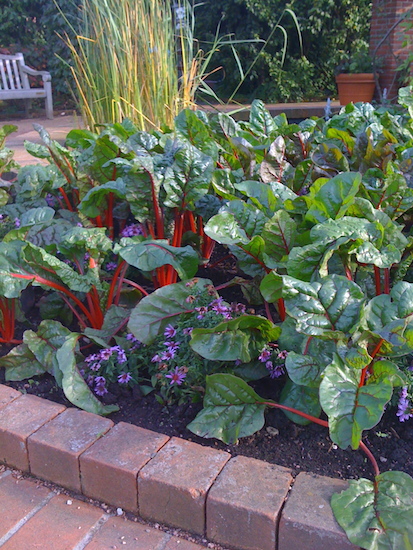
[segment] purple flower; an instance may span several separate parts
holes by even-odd
[[[127,358],[124,349],[119,346],[114,346],[110,348],[111,353],[112,352],[116,352],[117,354],[117,359],[118,363],[123,363],[127,361]]]
[[[102,349],[99,354],[99,358],[102,360],[108,360],[112,355],[112,348],[104,348],[106,349]]]
[[[184,335],[189,335],[190,337],[191,333],[192,335],[193,327],[186,327],[188,328],[184,328],[182,332],[183,332]]]
[[[398,406],[398,410],[396,414],[399,418],[399,422],[403,422],[413,417],[413,410],[412,405],[409,400],[407,396],[407,388],[406,386],[402,388],[399,397]]]
[[[167,350],[169,351],[162,352],[160,356],[160,359],[163,361],[168,361],[174,358],[176,351],[174,350]]]
[[[15,227],[18,228],[21,226],[21,222],[19,218],[17,216],[14,220]]]
[[[170,324],[168,324],[165,329],[164,334],[165,337],[169,338],[173,338],[176,334],[176,329]]]
[[[215,313],[224,315],[225,316],[229,313],[229,309],[228,306],[223,303],[223,298],[221,297],[212,301],[210,304],[210,306]]]
[[[273,364],[271,360],[266,362],[266,367],[269,372],[269,375],[272,379],[280,377],[284,372],[282,366]]]
[[[179,343],[177,342],[167,341],[163,344],[169,349],[167,350],[175,353],[179,348]]]
[[[89,386],[93,386],[94,382],[94,378],[95,378],[93,375],[89,374],[86,380],[86,382]]]
[[[162,361],[161,360],[161,358],[159,354],[155,354],[150,361],[154,363]]]
[[[101,366],[100,362],[96,362],[91,365],[90,364],[90,369],[93,371],[98,371],[101,367]]]
[[[175,369],[171,371],[167,374],[164,376],[169,379],[170,379],[170,385],[176,384],[177,385],[181,385],[186,376],[186,372],[185,372],[179,367],[175,367]]]
[[[283,350],[279,352],[277,356],[278,359],[286,359],[288,355],[288,352],[285,350]]]
[[[49,192],[45,197],[46,202],[49,207],[53,207],[55,202],[55,198]]]
[[[117,262],[108,262],[105,267],[106,270],[108,271],[112,271],[116,270],[117,266],[118,266]]]
[[[118,383],[123,384],[125,384],[129,382],[132,378],[132,377],[129,372],[127,373],[123,373],[118,376]]]
[[[271,355],[271,351],[267,349],[264,348],[261,352],[261,353],[258,357],[259,361],[262,362],[266,362],[270,359]]]
[[[108,393],[108,391],[105,386],[106,382],[106,379],[102,376],[97,376],[94,381],[95,383],[95,388],[94,390],[97,395],[102,396],[107,393]]]
[[[127,333],[126,338],[127,340],[132,342],[134,343],[138,342],[137,338],[131,333]]]
[[[141,224],[132,224],[128,226],[127,226],[122,230],[121,235],[123,237],[131,237],[137,235],[143,235],[143,232]]]
[[[238,303],[232,303],[231,306],[231,310],[235,313],[240,314],[244,314],[246,310],[246,306],[244,304]]]
[[[99,356],[96,354],[91,354],[85,358],[85,362],[88,363],[95,361],[99,359]]]

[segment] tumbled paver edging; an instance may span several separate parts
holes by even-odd
[[[0,462],[109,504],[138,514],[147,519],[187,530],[238,550],[288,550],[295,548],[302,550],[356,550],[334,519],[329,502],[333,493],[346,488],[346,481],[301,472],[294,481],[290,469],[245,457],[233,457],[228,453],[124,423],[114,424],[109,419],[64,406],[30,395],[26,395],[0,384]]]

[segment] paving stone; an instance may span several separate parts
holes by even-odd
[[[74,499],[69,501],[72,505],[68,504],[68,497],[64,495],[56,495],[40,510],[32,517],[2,546],[2,550],[73,550],[76,544],[80,543],[90,530],[100,519],[103,515],[102,511],[90,505]]]
[[[0,409],[0,461],[24,471],[29,471],[29,462],[27,448],[27,441],[28,437],[41,427],[61,413],[65,410],[64,406],[30,395],[22,395],[5,406]]]
[[[309,550],[359,550],[349,542],[344,532],[335,520],[330,504],[331,496],[336,492],[340,492],[347,488],[348,484],[343,480],[335,479],[308,473],[300,473],[297,477],[282,513],[279,528],[279,550],[287,550],[303,548]]]
[[[207,538],[221,544],[235,547],[240,550],[276,550],[276,530],[281,510],[291,485],[293,478],[289,469],[251,458],[239,456],[230,460],[225,466],[210,489],[207,499],[206,517],[207,529],[206,533]]]
[[[18,391],[5,385],[1,384],[0,385],[0,408],[4,407],[6,405],[12,401],[20,397],[22,394]]]
[[[100,527],[98,531],[93,536],[92,540],[86,545],[84,550],[100,550],[117,549],[150,550],[165,549],[165,543],[170,536],[165,533],[141,524],[129,521],[123,518],[118,518],[112,517]]]
[[[179,537],[172,537],[165,546],[164,550],[205,550],[205,546],[202,546],[181,538]]]
[[[170,438],[168,436],[122,422],[114,427],[103,437],[97,441],[86,451],[80,457],[81,482],[83,494],[129,511],[138,512],[137,489],[137,475],[140,470]]]
[[[79,456],[99,438],[107,432],[113,425],[112,421],[97,415],[76,409],[69,408],[40,429],[28,439],[28,449],[30,461],[30,469],[32,474],[41,478],[46,479],[70,489],[81,492]]]
[[[1,539],[23,518],[35,513],[36,509],[42,506],[53,493],[46,488],[39,485],[34,482],[23,479],[16,479],[9,471],[7,475],[3,475],[0,480],[0,547],[1,545]]]
[[[142,468],[138,475],[138,500],[140,515],[145,518],[185,529],[200,534],[204,534],[205,526],[205,503],[207,493],[215,479],[230,457],[229,453],[206,447],[174,437],[163,447],[151,461]]]

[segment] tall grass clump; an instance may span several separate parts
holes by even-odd
[[[98,124],[118,122],[127,117],[141,129],[160,128],[162,124],[171,125],[179,110],[190,106],[194,94],[190,92],[196,70],[196,60],[193,56],[191,25],[177,23],[168,0],[83,0],[80,8],[81,34],[77,33],[74,39],[65,38],[73,59],[72,70],[76,85],[79,104],[83,118],[89,128],[95,129]],[[185,0],[180,5],[188,18],[193,13],[192,6]]]

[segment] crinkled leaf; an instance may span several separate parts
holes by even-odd
[[[289,376],[294,383],[300,385],[317,388],[321,381],[321,375],[326,365],[322,364],[317,357],[312,356],[308,354],[304,355],[298,354],[290,350],[286,359],[285,366]]]
[[[21,216],[20,221],[22,226],[29,226],[37,224],[45,223],[49,223],[53,218],[55,214],[54,209],[47,206],[44,207],[32,208],[28,210]]]
[[[128,326],[129,329],[139,341],[149,344],[163,331],[167,324],[172,323],[174,319],[180,315],[187,313],[192,312],[195,306],[191,298],[204,290],[213,283],[207,279],[198,279],[190,282],[181,282],[168,285],[158,289],[151,294],[143,298],[136,307],[132,310]]]
[[[333,338],[352,333],[358,326],[364,302],[364,294],[358,285],[344,277],[336,275],[325,277],[321,282],[308,283],[283,275],[283,294],[288,314],[297,320],[296,330],[310,336]]]
[[[222,244],[230,244],[247,243],[249,240],[245,232],[239,225],[234,215],[231,212],[225,211],[212,217],[205,226],[205,233],[212,239]]]
[[[253,132],[260,137],[268,137],[276,130],[276,126],[272,117],[270,113],[266,108],[264,103],[260,100],[254,100],[252,104],[251,104],[249,121],[250,127]]]
[[[216,374],[206,377],[206,393],[204,399],[204,408],[187,427],[191,431],[197,435],[207,438],[216,438],[228,444],[237,442],[240,437],[252,435],[263,427],[265,406],[261,397],[240,378],[229,374]]]
[[[83,198],[78,207],[81,212],[87,217],[94,218],[100,215],[107,206],[107,197],[111,194],[120,199],[125,199],[126,191],[126,187],[122,178],[119,178],[115,181],[110,181],[98,186],[91,188]]]
[[[273,261],[275,260],[280,261],[283,257],[287,257],[294,246],[297,233],[297,223],[283,210],[278,210],[265,225],[261,235],[265,242],[265,255]],[[266,265],[269,266],[270,261],[266,259]]]
[[[19,241],[13,241],[8,243],[4,242],[0,242],[0,295],[9,298],[16,298],[20,296],[21,291],[27,287],[30,283],[32,279],[18,278],[12,274],[26,275],[27,273],[21,265],[25,263],[22,258],[22,250],[26,243]]]
[[[310,188],[309,202],[310,206],[306,215],[306,219],[314,223],[320,223],[330,218],[335,219],[339,218],[345,215],[349,207],[354,201],[355,196],[358,192],[362,176],[358,173],[344,172],[326,181],[322,180],[317,186],[316,182]]]
[[[251,199],[252,204],[261,210],[269,217],[271,217],[276,208],[277,199],[270,185],[262,182],[246,180],[235,184],[235,188],[242,193]]]
[[[370,550],[411,550],[413,546],[413,480],[407,473],[396,471],[389,471],[376,476],[374,482],[366,479],[350,480],[348,489],[332,496],[331,505],[335,516],[338,522],[345,531],[350,541],[354,544]]]
[[[386,374],[376,378],[359,388],[361,371],[348,367],[337,355],[335,359],[324,371],[324,377],[320,387],[320,399],[321,405],[329,418],[330,437],[338,445],[345,450],[349,445],[354,449],[358,448],[362,435],[363,430],[372,428],[379,422],[384,412],[385,406],[391,398],[393,389],[392,384]]]
[[[65,338],[64,344],[58,350],[56,356],[56,360],[62,375],[62,387],[66,397],[74,405],[88,412],[101,415],[107,415],[120,409],[114,405],[103,405],[94,395],[77,369],[76,362],[75,351],[78,339],[78,335],[74,334]]]
[[[281,332],[280,328],[275,326],[264,317],[252,315],[244,315],[228,321],[222,322],[212,328],[195,328],[192,333],[192,337],[190,343],[192,349],[203,357],[210,360],[229,361],[241,360],[244,364],[255,358],[268,341],[273,341],[277,339]]]

